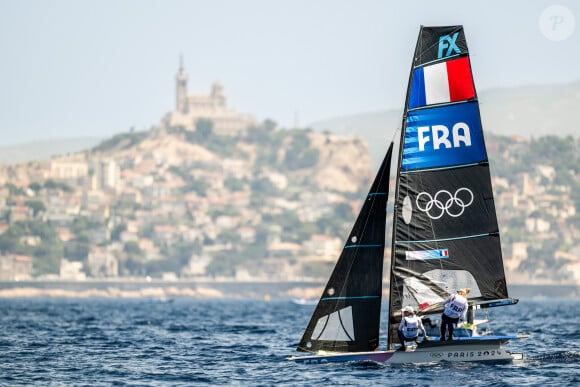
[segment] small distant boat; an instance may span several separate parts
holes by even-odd
[[[509,361],[522,358],[523,354],[509,352],[502,347],[511,340],[527,337],[527,335],[493,335],[489,332],[478,332],[477,326],[488,321],[475,318],[475,310],[515,304],[519,301],[508,296],[488,160],[463,26],[431,27],[421,26],[408,85],[399,149],[393,215],[387,348],[379,351],[379,341],[387,203],[393,147],[391,143],[335,267],[296,350],[310,353],[306,356],[293,356],[288,359],[300,363],[317,363],[359,361],[372,361],[384,363],[415,363],[457,361]],[[460,288],[470,288],[468,323],[457,327],[453,340],[439,340],[439,321],[446,299]],[[396,350],[399,339],[397,333],[404,305],[415,309],[434,338]]]
[[[294,304],[301,305],[316,305],[318,302],[318,300],[314,299],[301,298],[299,299],[292,299],[292,301]]]
[[[159,296],[161,297],[152,297],[148,298],[148,301],[151,303],[173,303],[175,299],[164,296]]]

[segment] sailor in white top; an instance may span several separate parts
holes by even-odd
[[[405,350],[405,341],[415,341],[418,337],[420,331],[426,339],[427,337],[426,331],[420,318],[414,314],[414,309],[410,306],[406,306],[403,310],[404,317],[402,319],[397,332],[401,345],[400,350]]]
[[[471,290],[468,288],[464,288],[457,290],[457,294],[450,297],[444,302],[444,311],[442,315],[441,332],[440,340],[445,340],[447,329],[449,332],[448,340],[452,340],[453,336],[454,324],[460,320],[464,321],[466,320],[468,307],[467,295]]]

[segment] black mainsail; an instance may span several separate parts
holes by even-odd
[[[343,352],[373,351],[379,347],[379,337],[383,266],[385,243],[386,210],[389,184],[389,176],[393,144],[391,143],[340,256],[301,340],[297,348],[298,351],[313,352],[320,350]]]
[[[391,264],[388,345],[390,350],[397,339],[396,331],[401,318],[401,308],[410,305],[423,312],[439,312],[445,299],[459,288],[471,287],[470,301],[481,302],[504,300],[508,297],[487,154],[483,135],[477,96],[474,85],[467,46],[462,25],[445,27],[421,27],[411,70],[403,120],[396,184]]]

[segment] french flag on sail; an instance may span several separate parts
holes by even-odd
[[[475,94],[470,66],[469,57],[463,57],[419,68],[414,70],[409,103],[409,108],[413,108],[432,104],[453,102],[465,100],[473,98]]]
[[[437,249],[433,250],[408,251],[405,252],[406,256],[406,260],[421,260],[442,259],[449,258],[449,253],[448,249]]]

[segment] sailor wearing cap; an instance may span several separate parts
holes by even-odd
[[[471,290],[468,288],[462,288],[457,290],[457,294],[450,297],[444,302],[444,311],[442,315],[441,331],[440,340],[445,340],[447,329],[449,332],[448,341],[453,339],[454,324],[461,320],[465,321],[467,313],[468,307],[467,295]]]
[[[421,331],[425,338],[427,338],[426,332],[421,320],[418,316],[414,314],[414,310],[412,306],[407,306],[402,309],[404,315],[402,319],[397,332],[401,345],[400,350],[405,351],[405,341],[416,341]]]

